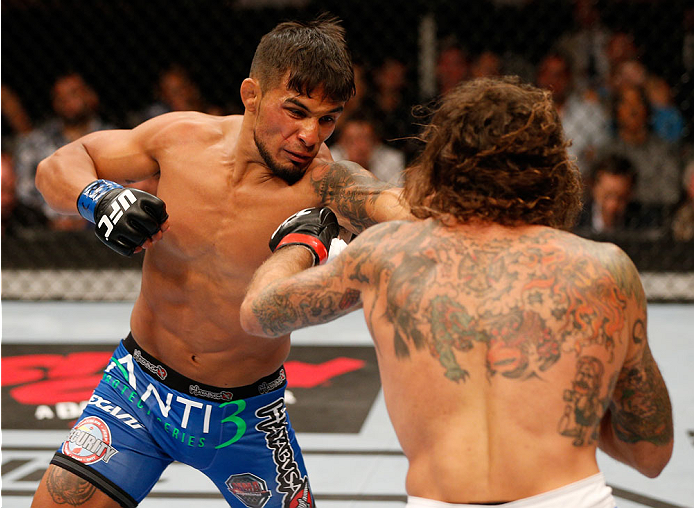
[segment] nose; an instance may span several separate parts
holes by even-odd
[[[320,139],[319,123],[318,119],[308,118],[302,123],[301,128],[299,132],[299,138],[305,146],[307,148],[311,148],[315,145],[319,143]]]

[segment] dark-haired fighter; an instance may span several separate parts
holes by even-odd
[[[216,117],[194,112],[171,113],[157,117],[131,130],[97,132],[66,146],[38,165],[37,186],[51,206],[65,213],[79,213],[96,224],[97,236],[111,248],[126,255],[145,247],[141,291],[131,315],[131,335],[119,345],[86,409],[52,461],[36,493],[33,506],[42,508],[60,505],[91,507],[136,506],[149,492],[165,468],[175,459],[197,468],[213,480],[231,506],[314,506],[305,467],[284,407],[285,374],[282,365],[289,351],[289,337],[266,344],[244,332],[239,323],[239,308],[252,274],[270,254],[266,240],[285,217],[306,207],[328,205],[336,211],[343,225],[355,233],[382,220],[408,216],[397,200],[400,194],[355,164],[333,162],[324,142],[331,134],[344,105],[354,92],[353,70],[341,27],[333,20],[323,18],[309,23],[283,22],[260,40],[248,77],[239,87],[246,112],[241,116]],[[119,187],[124,183],[142,180],[159,174],[157,196]]]
[[[273,238],[273,244],[282,246],[256,273],[241,309],[241,322],[246,332],[271,338],[258,341],[268,346],[294,329],[329,321],[361,306],[375,344],[387,409],[409,464],[407,479],[408,507],[448,507],[498,503],[511,507],[614,508],[615,502],[596,463],[596,447],[649,477],[657,476],[669,461],[673,444],[672,413],[667,389],[649,348],[646,333],[646,301],[636,268],[625,254],[613,245],[587,241],[567,232],[580,207],[578,171],[568,158],[561,125],[548,93],[509,78],[470,81],[445,95],[424,136],[427,147],[406,174],[404,196],[419,221],[380,223],[361,234],[333,262],[301,272],[315,263],[309,244],[283,246],[279,235],[290,236],[298,226],[304,235],[311,231],[304,218],[324,216],[316,213],[289,220]],[[326,220],[315,219],[313,236],[328,244]]]

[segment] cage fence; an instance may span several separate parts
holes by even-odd
[[[341,18],[357,69],[360,89],[354,107],[371,113],[385,146],[401,152],[407,163],[416,157],[419,146],[408,139],[419,133],[421,120],[412,113],[414,106],[431,103],[452,84],[479,76],[513,74],[530,83],[551,89],[586,185],[586,205],[577,234],[618,244],[631,256],[641,274],[650,301],[694,301],[694,162],[693,137],[694,7],[689,0],[398,0],[194,0],[4,0],[2,6],[2,141],[3,163],[2,299],[132,300],[138,293],[142,257],[120,258],[96,240],[84,222],[66,220],[48,210],[32,183],[37,163],[75,134],[64,126],[87,116],[89,128],[130,128],[159,113],[179,109],[193,109],[220,115],[243,113],[239,92],[260,37],[281,21],[310,19],[325,11]],[[627,161],[636,175],[630,203],[616,231],[595,219],[593,190],[601,163],[609,157]],[[625,138],[623,95],[628,86],[639,90],[647,138],[635,144]],[[68,76],[80,78],[75,89],[60,89]],[[5,181],[5,164],[13,166],[15,177],[11,185]],[[70,112],[70,100],[81,102],[77,112]],[[340,123],[330,144],[339,142]],[[14,190],[7,209],[5,193]]]

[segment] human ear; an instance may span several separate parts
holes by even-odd
[[[251,78],[245,78],[241,85],[240,92],[241,98],[245,108],[247,111],[255,113],[257,110],[261,94],[260,87],[257,81]]]

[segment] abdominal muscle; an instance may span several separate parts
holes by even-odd
[[[143,268],[142,286],[131,316],[131,329],[136,342],[146,351],[168,366],[181,374],[201,383],[222,387],[244,386],[276,371],[284,362],[289,352],[289,336],[275,339],[267,339],[250,336],[241,329],[239,318],[239,310],[248,280],[244,277],[236,277],[196,272],[188,266],[184,276],[172,275],[176,270],[158,270],[156,261],[146,258]]]

